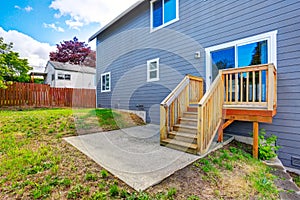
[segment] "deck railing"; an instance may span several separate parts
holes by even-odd
[[[224,107],[232,107],[236,106],[254,108],[259,108],[271,110],[276,106],[277,102],[277,82],[276,69],[273,64],[265,64],[261,65],[251,66],[246,67],[222,70],[222,74],[224,82],[225,96]]]
[[[198,151],[201,154],[205,153],[208,149],[213,139],[221,124],[222,120],[222,110],[224,98],[224,90],[221,72],[221,70],[218,76],[217,76],[209,90],[206,93],[201,100],[198,105],[198,122],[197,141]]]
[[[195,104],[199,102],[203,95],[203,83],[204,83],[202,78],[189,75],[187,75],[167,97],[161,102],[160,109],[160,120],[161,120],[160,124],[161,140],[167,139],[167,133],[172,131],[172,127],[176,124],[179,118],[183,116],[183,114],[187,109],[190,104]]]
[[[207,152],[217,132],[222,128],[223,116],[224,109],[232,108],[253,110],[261,109],[269,111],[274,111],[277,105],[277,74],[275,66],[272,64],[259,65],[232,69],[220,70],[218,75],[215,79],[210,88],[203,97],[203,79],[201,78],[187,75],[179,84],[165,99],[161,104],[160,109],[161,123],[160,121],[161,140],[166,139],[168,134],[179,119],[187,109],[190,104],[198,104],[197,135],[197,151],[201,154]]]

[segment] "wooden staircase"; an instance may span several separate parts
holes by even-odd
[[[223,137],[223,130],[236,120],[241,121],[253,122],[254,136],[253,151],[254,157],[257,157],[258,141],[258,122],[272,123],[272,119],[276,113],[277,101],[277,74],[276,69],[273,64],[266,64],[264,65],[251,66],[242,68],[221,70],[207,92],[203,96],[203,78],[187,75],[179,84],[163,101],[160,106],[160,141],[161,145],[194,154],[203,154],[207,152],[211,144],[217,133],[219,133],[218,141],[222,143]]]
[[[172,131],[168,132],[167,137],[167,138],[161,141],[161,145],[167,146],[171,148],[190,153],[195,154],[197,153],[197,119],[198,115],[197,111],[197,107],[190,105],[187,109],[187,111],[183,113],[183,116],[179,118],[177,123],[172,127]]]

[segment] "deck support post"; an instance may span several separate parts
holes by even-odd
[[[223,142],[223,123],[224,125],[223,121],[223,119],[219,127],[218,132],[218,142],[221,143]]]
[[[259,123],[257,122],[253,122],[253,157],[257,159],[258,159],[258,144],[259,140],[258,142],[259,138]]]

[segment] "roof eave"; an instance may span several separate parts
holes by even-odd
[[[106,25],[103,27],[97,32],[88,39],[88,42],[91,42],[93,40],[100,34],[111,26],[119,20],[129,13],[145,1],[147,0],[140,0],[138,1],[130,7],[115,18]]]

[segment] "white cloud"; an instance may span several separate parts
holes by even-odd
[[[66,25],[67,25],[72,29],[80,30],[80,26],[81,28],[84,24],[83,21],[82,23],[78,17],[74,17],[74,18],[65,21]]]
[[[19,10],[23,10],[27,12],[30,12],[34,9],[30,6],[29,5],[24,8],[19,7],[21,6],[16,5],[13,7]]]
[[[14,8],[21,10],[21,9],[22,8],[17,5],[15,5]]]
[[[64,32],[64,29],[61,27],[56,26],[53,22],[52,24],[43,23],[43,25],[45,28],[49,28],[53,29],[58,32]]]
[[[121,0],[123,1],[117,0],[94,0],[76,1],[76,3],[72,0],[53,0],[49,7],[59,11],[59,13],[54,15],[56,18],[62,16],[70,16],[70,19],[65,22],[69,27],[74,29],[78,29],[83,26],[93,22],[100,23],[102,26],[106,24],[125,10],[139,0]]]
[[[20,57],[28,59],[30,65],[37,66],[45,66],[47,62],[49,59],[49,53],[56,50],[56,46],[51,46],[47,43],[42,43],[37,41],[31,37],[20,32],[13,30],[6,31],[0,27],[0,37],[3,37],[5,43],[13,42],[14,45],[13,50],[19,53]]]
[[[33,10],[34,9],[30,6],[27,6],[23,9],[27,12],[29,12]]]

